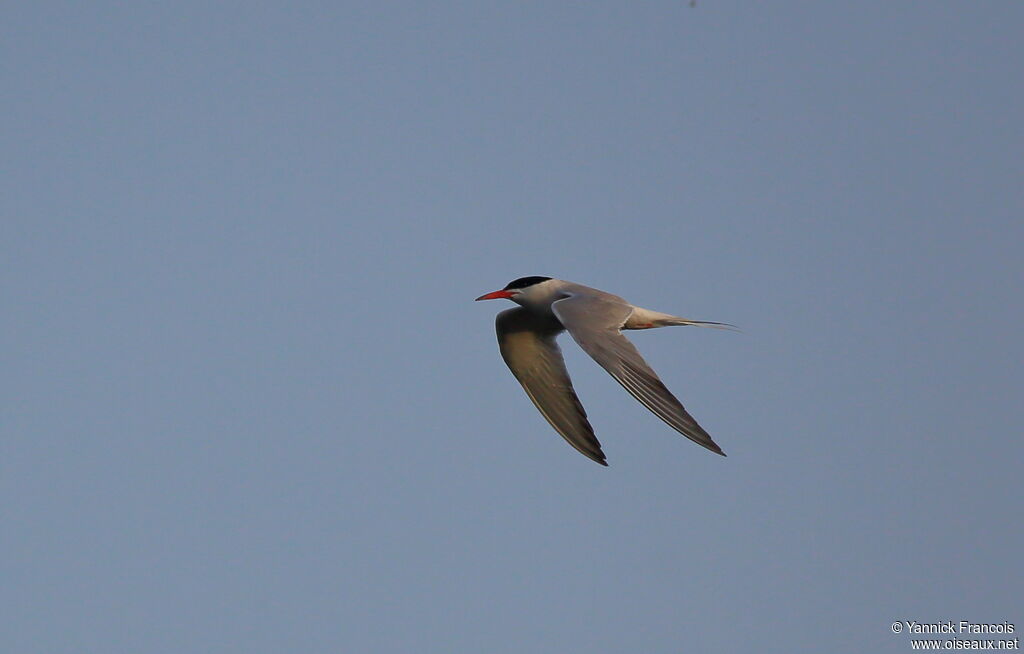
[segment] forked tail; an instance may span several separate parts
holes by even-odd
[[[740,331],[736,326],[727,323],[707,321],[693,320],[637,307],[635,307],[623,326],[624,329],[647,329],[666,326],[685,325]]]
[[[734,331],[741,331],[737,327],[731,324],[720,322],[694,320],[677,317],[672,317],[661,322],[665,325],[680,325],[706,327]]]

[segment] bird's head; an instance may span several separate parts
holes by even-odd
[[[552,278],[544,276],[529,276],[516,279],[508,283],[503,289],[485,294],[475,299],[477,301],[495,299],[509,299],[519,304],[524,304],[528,302],[531,297],[539,292],[543,292],[544,283],[552,280]]]

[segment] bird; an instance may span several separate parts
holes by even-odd
[[[556,338],[564,331],[638,401],[675,430],[710,451],[725,457],[724,452],[667,388],[622,331],[686,325],[727,329],[736,329],[728,323],[692,320],[635,306],[617,295],[575,283],[545,276],[528,276],[513,280],[502,289],[482,295],[475,300],[508,299],[520,306],[498,313],[495,325],[500,354],[535,406],[555,430],[575,449],[600,465],[607,466],[607,459],[574,389]]]

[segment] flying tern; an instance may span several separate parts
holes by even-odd
[[[502,289],[480,296],[475,300],[508,299],[521,306],[500,312],[496,318],[496,330],[500,353],[511,371],[544,417],[567,442],[584,455],[602,465],[607,465],[605,456],[575,392],[556,339],[561,332],[568,331],[577,344],[599,364],[635,398],[662,420],[689,439],[715,453],[725,456],[722,450],[662,382],[622,331],[678,325],[689,325],[730,329],[729,324],[687,319],[634,306],[616,295],[568,281],[542,276],[530,276],[513,280]]]

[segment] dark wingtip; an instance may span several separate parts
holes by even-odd
[[[606,461],[606,457],[603,451],[599,449],[595,452],[583,452],[587,458],[602,466],[608,467],[608,463]]]
[[[701,443],[705,448],[712,452],[721,456],[726,457],[726,453],[715,443],[712,440],[709,444]]]

